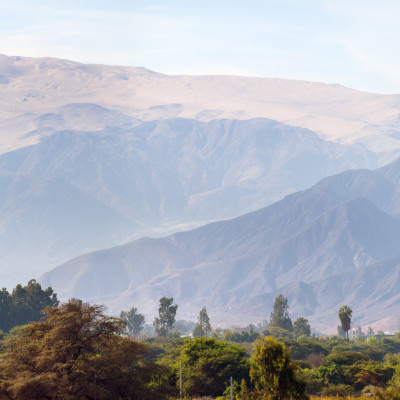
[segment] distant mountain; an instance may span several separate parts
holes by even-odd
[[[400,139],[399,132],[400,96],[364,93],[339,86],[298,81],[227,76],[169,76],[140,68],[82,64],[59,59],[0,56],[0,280],[6,287],[22,282],[82,253],[117,245],[145,236],[158,237],[213,221],[237,216],[266,206],[290,193],[307,188],[322,178],[350,168],[376,168],[400,156]]]
[[[43,275],[40,282],[54,288],[64,299],[72,296],[106,303],[114,313],[133,304],[148,315],[155,315],[158,298],[172,295],[180,307],[181,316],[193,317],[205,305],[215,320],[221,322],[253,322],[269,316],[275,296],[282,292],[289,296],[293,316],[305,315],[315,327],[320,328],[335,324],[337,309],[345,302],[353,307],[355,324],[371,323],[386,316],[397,315],[400,303],[400,286],[396,285],[400,269],[400,221],[398,207],[392,206],[399,203],[400,159],[387,166],[376,170],[350,170],[323,180],[307,190],[293,194],[265,208],[230,220],[213,223],[197,229],[158,239],[141,239],[116,248],[87,254],[76,258]]]
[[[86,193],[58,177],[37,177],[29,175],[21,175],[0,173],[0,205],[1,209],[0,218],[0,264],[2,268],[3,284],[8,278],[15,280],[15,276],[28,275],[34,276],[43,273],[43,266],[48,265],[50,259],[64,259],[82,251],[86,247],[87,251],[95,249],[102,245],[106,247],[110,242],[110,234],[119,234],[131,232],[133,223],[128,223],[124,217]]]
[[[4,243],[0,263],[2,269],[17,268],[27,280],[36,270],[42,272],[74,256],[92,250],[113,246],[145,234],[177,230],[182,226],[236,216],[273,202],[292,192],[309,186],[321,178],[347,168],[366,165],[375,166],[380,157],[360,145],[348,146],[322,140],[314,133],[304,129],[289,127],[271,120],[257,119],[247,121],[219,120],[206,123],[187,119],[172,119],[141,123],[129,129],[115,128],[97,132],[61,131],[42,138],[39,143],[0,155],[0,174],[5,177],[0,182],[0,191],[4,200],[0,213],[0,243]]]
[[[0,55],[0,132],[7,132],[7,136],[0,137],[0,151],[7,151],[37,142],[45,133],[41,128],[56,129],[98,130],[106,127],[134,124],[135,118],[144,121],[174,118],[188,118],[206,122],[216,119],[235,119],[246,120],[260,117],[278,121],[286,125],[303,127],[316,132],[323,138],[331,140],[340,139],[347,143],[360,140],[372,150],[378,152],[400,148],[399,136],[400,96],[365,93],[340,86],[301,81],[233,76],[170,76],[148,70],[144,68],[81,64],[70,61],[48,58],[9,57]],[[83,112],[71,113],[70,104],[95,104],[90,111],[88,106]],[[98,107],[109,109],[112,124],[108,119],[96,118],[102,111]]]

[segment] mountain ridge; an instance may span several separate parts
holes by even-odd
[[[178,304],[182,303],[182,314],[190,318],[192,311],[205,305],[214,317],[226,320],[254,322],[253,317],[265,318],[269,313],[264,311],[272,306],[273,298],[281,292],[287,293],[296,315],[305,315],[318,329],[331,323],[334,306],[352,299],[340,297],[345,292],[338,285],[344,285],[344,276],[359,276],[362,283],[366,279],[362,271],[369,266],[387,262],[395,273],[400,254],[400,221],[397,215],[390,215],[377,206],[386,207],[381,198],[391,195],[398,199],[394,183],[381,174],[387,170],[362,170],[345,172],[321,181],[308,190],[290,195],[278,202],[257,211],[229,220],[215,223],[189,231],[158,239],[142,239],[108,251],[97,253],[95,262],[90,254],[78,257],[42,276],[41,282],[52,286],[63,296],[85,296],[91,301],[105,301],[114,313],[129,301],[149,315],[154,315],[158,296],[173,296]],[[102,259],[111,255],[114,263],[128,273],[130,280],[121,292],[101,292],[93,281],[83,280],[79,287],[86,289],[81,292],[71,287],[65,292],[59,284],[58,274],[72,268],[79,270],[80,264],[97,268],[99,278],[110,266]],[[357,322],[367,324],[377,320],[376,307],[369,316],[360,299],[356,304],[360,307]],[[392,185],[392,190],[387,190],[376,196],[376,188]],[[396,298],[388,306],[387,313],[393,312],[397,304]],[[320,287],[326,288],[327,294],[321,294]],[[308,299],[303,307],[301,298]],[[328,290],[330,279],[333,286]],[[142,271],[149,274],[146,279]]]
[[[35,238],[37,229],[47,233],[45,241],[31,243],[29,249],[21,246],[16,257],[5,248],[0,267],[18,267],[20,271],[28,264],[36,271],[48,269],[90,249],[97,249],[114,246],[144,235],[161,235],[162,231],[177,231],[181,225],[197,226],[209,221],[233,217],[258,208],[277,200],[289,193],[306,187],[328,174],[352,167],[369,165],[373,167],[382,162],[378,155],[369,151],[362,145],[348,146],[322,140],[313,132],[299,128],[291,128],[274,121],[259,119],[244,121],[216,120],[208,123],[184,119],[143,122],[131,127],[116,127],[94,132],[62,130],[42,138],[39,143],[0,155],[0,170],[3,174],[24,175],[34,182],[46,179],[57,187],[57,179],[69,186],[70,201],[78,210],[69,216],[79,228],[81,240],[77,242],[73,237],[66,238],[64,249],[58,254],[51,249],[60,238],[61,226],[56,228],[48,213],[35,224],[19,225],[23,236]],[[16,220],[20,214],[33,214],[37,211],[27,202],[23,204],[12,196],[30,196],[23,187],[16,191],[4,181],[0,181],[0,190],[12,206],[0,210],[0,238],[5,241],[9,234],[4,221]],[[84,201],[85,196],[115,215],[113,223],[101,230],[104,240],[94,241],[92,231],[81,224],[80,213],[93,214],[94,208]],[[55,203],[54,188],[47,186],[47,192],[41,192],[43,206],[63,210]],[[102,213],[98,212],[97,219],[102,220]],[[115,223],[122,218],[126,223]],[[25,272],[26,280],[32,275]]]
[[[145,121],[157,119],[161,116],[169,118],[181,117],[207,121],[217,118],[248,119],[260,117],[272,119],[291,126],[298,126],[315,131],[326,139],[347,141],[362,140],[365,145],[378,151],[389,151],[400,146],[395,134],[398,130],[398,116],[400,112],[400,95],[385,95],[366,93],[334,85],[269,78],[258,78],[231,76],[173,76],[153,72],[143,68],[80,64],[69,61],[48,58],[42,59],[1,56],[0,61],[0,74],[3,78],[1,89],[7,101],[1,102],[0,129],[7,124],[12,135],[5,141],[0,141],[0,148],[14,149],[29,143],[37,143],[40,135],[32,136],[28,142],[22,136],[29,132],[29,128],[14,129],[10,123],[12,116],[19,116],[29,113],[45,114],[54,112],[61,107],[73,103],[94,103],[125,114],[129,117]]]
[[[0,280],[9,287],[88,251],[115,246],[147,235],[157,237],[213,221],[235,217],[271,204],[294,192],[308,188],[322,178],[352,168],[377,168],[400,156],[399,118],[400,114],[400,96],[365,93],[340,86],[289,80],[232,76],[171,76],[150,71],[143,68],[79,64],[66,60],[0,56],[0,203],[4,204],[0,209]],[[296,213],[304,213],[302,220],[290,213],[291,201],[283,203],[279,221],[270,216],[271,223],[280,223],[281,232],[258,233],[257,246],[277,235],[283,237],[308,218],[319,215],[321,210],[354,197],[364,197],[392,219],[400,215],[396,167],[392,166],[381,173],[348,175],[338,187],[329,189],[320,186],[314,200],[297,197]],[[221,258],[228,250],[228,238],[216,237],[213,244],[204,236],[196,255],[198,263],[207,252],[213,252],[201,267],[211,272],[214,265],[229,273]],[[161,282],[188,295],[199,288],[193,277],[199,272],[194,265],[182,275],[182,268],[173,275],[157,275],[152,282],[161,290]],[[374,256],[357,241],[361,236],[349,234],[351,223],[342,217],[342,226],[332,225],[345,231],[350,244],[360,249],[360,262],[374,261]],[[158,250],[170,258],[170,266],[192,262],[188,252],[172,257],[171,243]],[[250,257],[237,238],[231,254],[247,254],[249,262],[258,259],[260,271],[264,268],[261,255]],[[115,272],[122,277],[111,291],[121,290],[130,276],[122,261]],[[306,250],[305,237],[286,242],[286,246]],[[77,288],[85,276],[100,270],[87,264],[80,278],[73,281]],[[274,262],[288,258],[275,242],[273,250]],[[222,295],[214,301],[222,309],[229,299]],[[377,218],[379,211],[364,203],[364,208]],[[271,290],[266,298],[270,298],[277,283],[270,279]],[[305,282],[296,286],[297,293],[304,292]],[[231,267],[242,277],[240,263]],[[186,284],[176,283],[180,273]],[[261,282],[253,282],[254,288],[259,288]],[[112,273],[104,271],[105,276],[112,278]]]

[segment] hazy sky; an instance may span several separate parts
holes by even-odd
[[[170,74],[231,74],[253,76],[289,78],[342,84],[357,89],[386,93],[400,93],[400,0],[394,0],[219,0],[158,0],[0,0],[0,53],[10,55],[59,57],[83,62],[140,66]]]

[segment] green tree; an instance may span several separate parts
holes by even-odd
[[[335,351],[326,356],[323,362],[323,366],[328,366],[333,364],[338,365],[344,365],[349,366],[362,361],[368,361],[369,357],[364,352],[354,351]]]
[[[276,338],[277,339],[282,339],[286,338],[293,339],[294,335],[293,331],[289,331],[289,330],[274,326],[270,326],[267,330],[263,331],[263,335],[266,336],[272,336]]]
[[[206,307],[203,307],[200,311],[198,318],[198,321],[195,328],[193,332],[193,337],[207,337],[211,335],[212,329],[207,312]]]
[[[246,350],[237,345],[221,341],[214,338],[198,338],[191,340],[186,340],[181,352],[182,367],[183,373],[183,388],[185,396],[211,396],[215,397],[221,395],[229,384],[231,375],[237,383],[248,377],[249,365],[245,358]]]
[[[13,315],[12,313],[13,309],[12,302],[12,298],[10,294],[5,287],[0,292],[0,329],[7,332],[13,327]]]
[[[240,332],[234,330],[226,329],[223,332],[222,338],[227,341],[239,343],[248,342],[254,342],[259,336],[259,334],[255,331],[250,328],[249,331],[244,330]]]
[[[145,317],[141,314],[137,312],[137,308],[133,307],[128,311],[121,311],[120,317],[126,324],[127,331],[129,336],[132,337],[137,337],[143,328],[145,321]]]
[[[159,306],[159,317],[154,320],[153,324],[155,331],[158,336],[167,336],[173,327],[175,320],[175,316],[177,311],[178,305],[172,305],[173,301],[173,297],[169,298],[163,297],[159,300],[160,305]]]
[[[346,333],[346,335],[348,343],[349,343],[349,339],[348,332],[350,330],[351,324],[352,314],[352,310],[349,306],[345,305],[342,305],[339,310],[338,315],[341,325],[342,330]]]
[[[276,297],[273,308],[273,311],[270,316],[270,321],[269,326],[274,327],[278,327],[289,331],[293,331],[293,325],[291,320],[289,316],[289,310],[288,299],[281,294]]]
[[[48,306],[57,306],[59,303],[57,296],[50,287],[44,290],[42,289],[40,284],[33,279],[28,282],[26,286],[19,284],[14,288],[11,294],[4,288],[0,291],[0,329],[6,332],[8,332],[12,327],[26,324],[32,321],[39,321],[43,316],[43,309]]]
[[[72,303],[77,304],[81,306],[83,304],[83,300],[82,300],[78,298],[73,297],[69,299],[68,298],[68,303]]]
[[[385,387],[389,381],[393,376],[395,369],[393,366],[381,365],[383,364],[370,362],[369,364],[363,366],[362,371],[357,374],[358,382],[364,386],[371,385],[377,387]]]
[[[293,323],[294,329],[294,334],[296,339],[300,336],[307,336],[307,337],[311,336],[311,329],[308,320],[302,317],[300,317]]]
[[[152,388],[151,382],[159,372],[158,367],[143,358],[146,349],[144,345],[120,335],[125,327],[121,319],[104,315],[102,306],[68,302],[56,308],[50,307],[46,308],[43,320],[22,327],[5,341],[0,368],[0,389],[8,395],[11,400],[40,400],[44,399],[59,400],[94,399],[101,400],[146,399],[163,399],[164,395]]]
[[[255,385],[256,389],[261,397],[256,398],[279,400],[296,398],[297,399],[308,399],[305,390],[305,383],[297,378],[296,373],[299,367],[292,360],[290,356],[290,352],[285,345],[270,336],[255,344],[255,349],[251,359],[251,363],[250,376]]]

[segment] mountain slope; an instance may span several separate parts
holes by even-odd
[[[392,259],[397,260],[400,255],[400,221],[395,211],[391,216],[390,204],[400,201],[394,180],[385,177],[391,169],[390,178],[394,176],[398,161],[385,168],[374,171],[362,170],[348,171],[323,180],[308,190],[291,195],[261,210],[229,220],[215,223],[193,230],[158,239],[142,239],[117,248],[80,256],[42,276],[41,283],[52,285],[62,297],[75,296],[95,301],[106,302],[115,313],[127,304],[133,304],[150,315],[155,313],[158,297],[173,296],[183,314],[189,317],[205,305],[218,321],[249,322],[268,316],[274,297],[281,292],[288,293],[296,314],[307,316],[317,327],[332,323],[332,308],[343,302],[355,302],[351,288],[362,287],[357,292],[357,311],[359,322],[370,323],[377,317],[377,311],[367,314],[371,301],[362,302],[370,296],[361,283],[366,276],[362,271],[370,265]],[[375,283],[378,287],[390,278],[390,273],[396,274],[397,262],[387,261],[386,273],[379,277],[379,267],[375,267]],[[103,275],[108,276],[115,266],[117,272],[118,290],[112,285],[104,289]],[[385,302],[387,315],[395,314],[398,301]],[[66,286],[63,281],[66,274],[74,277]],[[358,279],[346,285],[346,275]]]
[[[385,325],[388,330],[394,332],[399,326],[383,320],[388,319],[395,321],[398,317],[398,307],[400,300],[400,257],[396,256],[352,271],[332,275],[313,282],[305,287],[304,283],[289,286],[284,289],[292,301],[291,306],[292,311],[297,313],[304,309],[304,298],[312,299],[312,313],[318,316],[322,321],[330,321],[334,325],[339,307],[345,303],[350,304],[354,311],[354,325],[374,325],[374,321],[379,324],[379,329],[384,329]]]
[[[8,276],[12,279],[26,275],[28,268],[31,275],[43,273],[42,262],[45,266],[50,258],[65,259],[74,255],[85,248],[89,251],[96,249],[101,243],[105,246],[110,243],[110,231],[120,233],[132,231],[132,225],[121,215],[62,179],[53,177],[34,177],[30,176],[0,173],[0,206],[1,210],[0,217],[0,263],[3,268],[3,284]],[[29,259],[35,254],[35,262]]]
[[[331,139],[340,139],[349,142],[360,139],[375,151],[388,151],[399,147],[398,126],[400,111],[400,97],[395,95],[383,95],[360,92],[336,85],[278,79],[254,78],[231,76],[169,76],[147,70],[143,68],[79,64],[64,59],[8,57],[3,55],[0,59],[0,85],[2,95],[0,101],[0,131],[5,131],[4,126],[8,127],[9,137],[0,137],[0,150],[7,151],[36,142],[43,133],[37,132],[27,140],[23,135],[36,129],[38,123],[26,122],[44,114],[63,114],[63,106],[76,103],[90,103],[120,112],[124,115],[146,121],[164,118],[182,117],[205,121],[216,119],[248,119],[260,117],[275,120],[285,124],[309,129]],[[21,125],[16,119],[25,117],[25,123]],[[64,117],[65,122],[70,118]]]
[[[0,191],[11,206],[0,208],[0,242],[16,235],[9,232],[10,226],[6,221],[15,220],[19,214],[29,212],[38,222],[34,225],[25,220],[19,222],[26,240],[15,240],[13,246],[16,250],[11,252],[5,247],[0,265],[3,270],[11,265],[27,271],[17,277],[25,276],[28,280],[32,275],[32,270],[43,272],[75,255],[94,249],[114,246],[145,234],[156,234],[157,230],[171,232],[187,224],[198,225],[211,220],[233,217],[258,208],[277,200],[289,193],[307,187],[326,175],[351,167],[377,164],[377,156],[361,146],[348,146],[324,141],[314,133],[304,129],[289,127],[270,120],[260,119],[245,121],[219,120],[206,123],[192,120],[176,119],[142,123],[130,128],[114,128],[98,132],[61,131],[42,138],[39,143],[0,155],[0,171],[16,177],[23,176],[33,182],[46,181],[48,185],[40,187],[42,206],[61,212],[35,215],[41,210],[28,206],[30,193],[32,205],[36,201],[34,192],[29,190],[24,193],[26,202],[17,200],[21,193],[11,190],[6,181],[0,181]],[[90,223],[82,224],[82,215],[89,211],[91,221],[105,221],[104,214],[113,213],[117,219],[126,219],[123,223],[104,223],[99,235]],[[71,211],[68,218],[63,217],[63,205],[67,200],[62,198],[58,188],[62,181],[69,185],[68,202]],[[71,224],[78,228],[79,241],[72,235],[63,234],[62,230],[71,231]],[[27,239],[36,237],[37,229],[49,233],[40,241]],[[98,203],[97,207],[89,207],[83,195]],[[50,250],[57,247],[58,252]]]
[[[266,206],[290,193],[307,188],[322,178],[350,168],[377,168],[400,155],[399,124],[400,96],[364,93],[339,86],[297,81],[226,76],[169,76],[139,68],[80,64],[65,60],[0,56],[0,173],[30,180],[32,188],[38,182],[47,182],[38,189],[27,189],[23,194],[11,189],[4,180],[0,182],[0,196],[6,196],[9,206],[0,209],[0,243],[8,243],[0,257],[0,281],[10,287],[88,250],[114,246],[146,235],[160,236],[213,221],[237,216]],[[97,231],[91,227],[92,221],[104,221]],[[400,210],[396,203],[391,203],[385,209]],[[40,191],[40,205],[36,191]],[[63,217],[65,208],[69,218]]]

